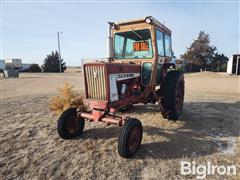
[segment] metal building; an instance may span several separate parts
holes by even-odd
[[[18,69],[18,70],[22,68],[22,59],[5,59],[6,67],[10,69]]]
[[[233,54],[231,58],[229,60],[227,64],[227,73],[229,74],[233,74],[240,75],[240,54]]]

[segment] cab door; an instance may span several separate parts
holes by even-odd
[[[172,58],[171,47],[171,36],[168,35],[157,29],[156,30],[156,36],[157,46],[158,54],[157,71],[156,84],[159,85],[161,80],[161,70],[163,66],[164,63],[170,62]]]

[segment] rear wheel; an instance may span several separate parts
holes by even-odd
[[[167,119],[173,120],[177,120],[181,114],[182,113],[184,98],[184,80],[183,73],[179,71],[171,71],[167,73],[164,83],[161,86],[161,94],[163,97],[161,101],[162,105],[165,110],[166,114],[164,113],[162,113],[163,117]]]
[[[128,120],[127,120],[123,127],[119,136],[118,143],[118,149],[119,155],[125,158],[129,158],[135,155],[138,151],[141,143],[142,137],[142,131],[143,131],[141,122],[137,119],[132,118]]]
[[[58,121],[57,130],[60,137],[64,139],[70,139],[80,135],[81,134],[82,134],[84,128],[85,122],[83,118],[79,118],[77,115],[77,111],[76,108],[70,108],[66,110],[65,110],[61,115]]]

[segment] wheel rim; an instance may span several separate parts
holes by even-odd
[[[71,115],[66,121],[66,130],[70,133],[74,133],[78,131],[79,129],[79,118],[78,120],[77,115]]]
[[[132,131],[130,136],[129,143],[128,148],[129,146],[129,151],[132,152],[133,152],[138,148],[141,138],[140,128],[139,127],[135,127]]]
[[[176,91],[176,97],[175,102],[176,106],[176,110],[179,114],[181,112],[183,104],[183,100],[184,92],[183,82],[180,82],[178,87]]]

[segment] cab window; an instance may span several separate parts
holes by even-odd
[[[157,30],[156,33],[157,41],[158,55],[160,56],[164,56],[164,42],[163,37],[164,39],[163,33],[161,31]]]
[[[170,36],[169,36],[165,34],[164,37],[166,38],[164,40],[165,44],[164,42],[165,46],[165,56],[171,57],[171,40]]]
[[[114,58],[117,59],[149,59],[153,57],[152,43],[150,30],[149,29],[135,30],[133,29],[130,31],[115,33],[114,38]]]

